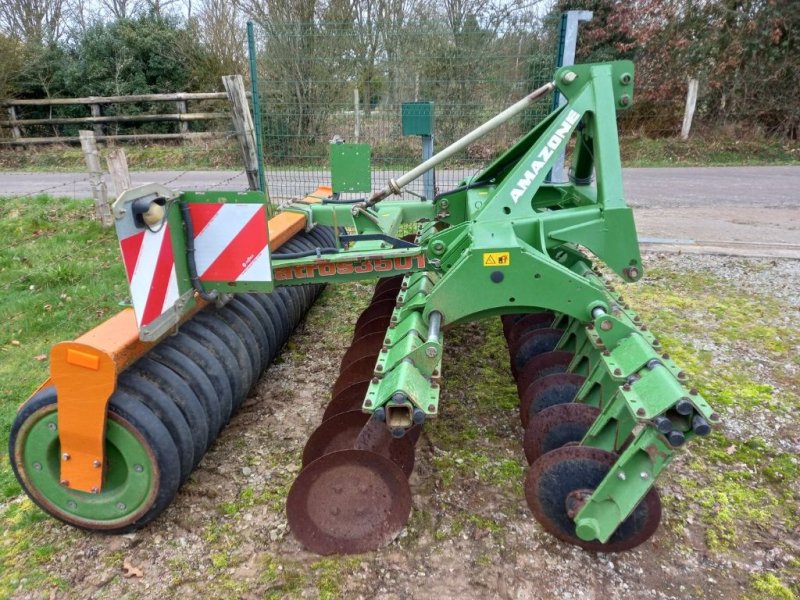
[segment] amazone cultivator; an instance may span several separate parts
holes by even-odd
[[[360,315],[329,404],[303,452],[303,468],[287,496],[287,515],[293,533],[308,549],[321,554],[363,552],[392,541],[408,520],[412,502],[407,479],[414,468],[415,446],[426,421],[439,413],[443,349],[447,328],[469,320],[501,317],[519,393],[524,453],[530,465],[525,482],[526,499],[535,519],[555,537],[590,550],[619,552],[645,541],[658,526],[662,507],[654,483],[678,447],[696,435],[706,435],[717,418],[634,311],[597,271],[601,263],[627,283],[641,279],[642,267],[631,210],[624,204],[615,113],[632,102],[633,65],[627,62],[562,67],[553,81],[367,199],[347,200],[325,187],[274,214],[261,193],[183,193],[151,185],[124,193],[113,207],[134,305],[73,342],[60,343],[52,349],[50,379],[20,409],[11,434],[10,456],[17,476],[31,498],[52,516],[86,529],[122,532],[146,525],[166,507],[325,284],[380,277],[370,306]],[[485,169],[432,200],[388,201],[387,197],[556,87],[568,101]],[[544,183],[555,158],[572,140],[570,183]]]

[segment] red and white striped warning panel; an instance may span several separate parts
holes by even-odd
[[[246,282],[271,282],[272,276],[268,244],[269,240],[266,210],[264,204],[252,203],[233,204],[211,203],[191,203],[189,207],[195,236],[195,262],[200,280],[205,281]]]
[[[164,224],[158,231],[147,230],[139,231],[119,240],[132,297],[133,306],[139,328],[148,325],[171,307],[179,297],[179,290],[168,224]]]

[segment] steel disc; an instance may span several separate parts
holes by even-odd
[[[523,450],[530,465],[543,454],[572,442],[580,442],[600,414],[600,410],[593,406],[581,403],[571,402],[572,403],[554,405],[543,410],[530,420],[526,429],[523,444]]]
[[[361,410],[369,385],[371,379],[367,378],[362,381],[357,382],[343,389],[342,391],[332,398],[325,410],[322,420],[324,421],[338,414],[354,410]]]
[[[625,521],[623,521],[607,542],[587,541],[578,538],[575,532],[575,523],[568,513],[568,505],[574,511],[578,509],[573,500],[576,493],[591,493],[603,479],[617,459],[617,455],[595,448],[584,446],[565,446],[542,455],[531,467],[525,482],[525,492],[528,505],[534,516],[546,531],[563,541],[591,551],[604,552],[617,552],[631,549],[647,540],[657,529],[661,516],[661,503],[657,490],[653,487]]]
[[[391,315],[396,305],[395,299],[386,299],[371,304],[361,313],[356,322],[354,329],[357,331],[361,325],[365,324],[375,317],[384,316],[391,316]]]
[[[564,332],[563,330],[551,328],[542,328],[524,333],[513,347],[510,346],[511,366],[511,371],[516,379],[519,371],[532,357],[542,353],[555,350],[557,344]]]
[[[525,333],[539,329],[552,327],[555,317],[554,313],[547,311],[542,311],[528,314],[514,323],[508,330],[507,342],[510,349],[514,348],[518,341]]]
[[[550,374],[566,372],[574,356],[573,353],[565,351],[552,351],[542,353],[533,357],[520,369],[517,379],[518,396],[522,397],[528,386],[536,380]]]
[[[318,554],[353,554],[375,550],[391,542],[400,532],[408,521],[411,508],[411,494],[407,480],[402,470],[390,460],[373,452],[362,450],[343,450],[323,456],[303,469],[290,489],[287,500],[287,518],[292,532],[307,549]]]
[[[510,329],[513,325],[515,323],[527,315],[532,313],[516,313],[514,314],[506,314],[501,316],[501,321],[503,329],[504,336],[507,337],[509,333]]]
[[[357,360],[346,367],[339,375],[333,387],[332,393],[332,397],[335,397],[346,388],[355,383],[371,378],[373,375],[376,359],[368,356]]]
[[[402,284],[403,275],[394,276],[380,279],[375,286],[374,290],[373,295],[380,293],[388,289],[395,289],[399,291]]]
[[[370,419],[372,415],[357,410],[338,414],[323,422],[310,436],[303,451],[302,463],[304,467],[321,457],[332,452],[354,448],[359,435],[364,427]],[[368,449],[391,460],[401,468],[407,477],[412,473],[415,461],[414,447],[413,443],[407,436],[395,439],[385,426],[374,427],[376,433],[373,437],[373,445]]]
[[[374,361],[382,347],[385,337],[384,332],[376,332],[353,341],[343,357],[340,366],[340,372],[348,366],[357,360],[368,356],[372,356]]]
[[[377,316],[368,321],[361,324],[354,331],[352,340],[356,340],[376,332],[386,333],[387,328],[389,327],[391,315],[389,314]]]
[[[388,287],[381,290],[376,291],[372,298],[372,303],[376,303],[380,301],[388,300],[392,300],[396,302],[397,297],[399,293],[400,289],[399,287],[395,288],[394,287],[388,288]]]
[[[550,406],[569,403],[573,401],[578,391],[585,381],[585,376],[572,373],[553,373],[537,380],[528,387],[520,400],[520,416],[523,427],[527,429],[530,419]]]

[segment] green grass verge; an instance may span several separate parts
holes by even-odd
[[[93,204],[87,201],[39,197],[31,199],[0,199],[0,309],[0,410],[0,499],[18,494],[20,490],[10,471],[6,452],[10,425],[18,405],[47,377],[49,347],[60,341],[72,339],[96,325],[119,309],[119,303],[128,297],[128,288],[113,229],[103,229],[93,218]]]
[[[769,165],[794,164],[800,163],[800,144],[772,138],[694,137],[685,141],[675,138],[653,138],[626,136],[621,141],[623,166],[630,167]],[[239,147],[231,140],[213,140],[208,142],[177,145],[170,144],[124,145],[129,164],[135,170],[242,170]],[[24,151],[7,148],[0,150],[0,171],[84,172],[85,168],[84,157],[79,147],[33,147]],[[319,165],[271,165],[268,160],[268,168],[298,170],[328,170],[327,162],[323,160]],[[483,165],[481,161],[465,165],[451,161],[450,168],[477,168]],[[381,170],[409,168],[410,164],[389,165],[380,160]]]

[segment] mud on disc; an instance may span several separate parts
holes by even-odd
[[[287,515],[290,528],[295,536],[308,550],[323,555],[360,553],[375,550],[391,542],[402,530],[409,518],[411,507],[411,494],[407,480],[402,470],[390,460],[373,452],[362,450],[344,450],[328,454],[311,463],[302,471],[293,484],[287,497]]]
[[[372,416],[357,409],[338,414],[328,419],[315,429],[309,438],[303,451],[302,464],[304,468],[324,455],[337,451],[354,448],[360,433]],[[391,460],[401,468],[407,477],[411,475],[415,461],[414,442],[407,436],[400,438],[393,438],[384,423],[375,428],[374,445],[371,450]]]

